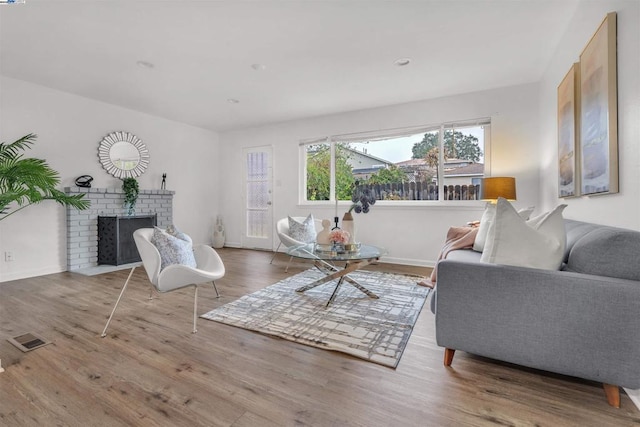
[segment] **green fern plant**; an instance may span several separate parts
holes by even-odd
[[[128,215],[133,215],[135,211],[135,207],[139,193],[139,185],[136,179],[132,177],[122,179],[122,189],[124,193],[124,198],[125,204],[128,209]]]
[[[88,209],[90,202],[84,198],[85,194],[67,195],[55,188],[60,182],[59,173],[51,168],[44,160],[33,158],[24,158],[22,152],[31,148],[38,136],[30,133],[12,143],[0,142],[0,221],[31,205],[47,200],[53,200],[65,206],[70,206],[80,210]]]

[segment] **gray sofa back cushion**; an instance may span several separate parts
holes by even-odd
[[[601,225],[590,223],[574,220],[569,219],[565,219],[566,238],[565,255],[563,261],[564,263],[568,262],[569,254],[571,250],[574,245],[578,240],[594,230],[604,226]]]
[[[581,232],[581,236],[572,245],[565,268],[566,271],[640,281],[640,232],[605,226],[597,226],[585,234]],[[567,226],[568,234],[572,233]]]

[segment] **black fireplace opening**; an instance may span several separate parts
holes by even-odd
[[[157,225],[157,214],[151,215],[125,216],[98,216],[98,264],[118,265],[137,262],[141,261],[133,236],[134,231],[141,228],[150,228]]]

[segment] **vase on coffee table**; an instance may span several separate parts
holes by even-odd
[[[342,219],[342,229],[348,232],[350,237],[348,243],[356,243],[356,229],[354,220],[351,212],[346,212]]]

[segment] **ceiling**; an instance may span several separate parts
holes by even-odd
[[[115,0],[26,0],[26,4],[0,6],[0,74],[10,77],[211,130],[222,131],[322,115],[357,110],[539,81],[577,6],[577,0],[533,0],[311,1]],[[398,58],[411,58],[409,66],[393,65]]]

